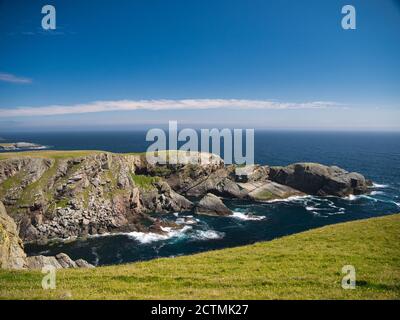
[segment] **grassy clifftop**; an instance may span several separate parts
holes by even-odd
[[[384,217],[333,225],[263,243],[175,258],[166,258],[146,262],[106,267],[99,267],[93,270],[62,270],[57,273],[57,290],[41,290],[41,280],[43,275],[39,272],[13,271],[0,270],[0,298],[37,299],[58,299],[63,298],[88,299],[302,299],[400,299],[400,214]],[[355,290],[345,290],[341,288],[342,266],[352,264],[357,271],[357,286]]]

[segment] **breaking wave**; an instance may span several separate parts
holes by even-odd
[[[156,241],[167,240],[176,237],[180,237],[184,236],[186,232],[192,229],[192,227],[188,226],[186,226],[181,229],[176,230],[169,227],[161,227],[162,231],[164,231],[164,234],[160,234],[151,232],[145,233],[147,232],[133,232],[125,233],[125,235],[138,241],[143,244],[151,243],[152,242]]]
[[[251,214],[245,214],[234,210],[233,215],[230,216],[230,217],[241,220],[248,221],[258,221],[263,220],[267,217],[263,216],[259,216]]]
[[[305,209],[310,212],[315,216],[325,218],[329,216],[345,214],[345,208],[337,206],[336,206],[334,202],[330,200],[325,198],[311,197],[310,199],[305,202]]]
[[[216,231],[214,230],[196,230],[191,237],[192,238],[198,240],[215,240],[222,239],[225,235],[225,233]]]
[[[386,184],[383,184],[373,183],[373,187],[376,188],[386,188],[390,186]]]
[[[369,194],[374,195],[381,195],[385,193],[382,191],[373,191]]]
[[[290,202],[302,200],[312,197],[313,196],[307,195],[303,196],[293,196],[283,199],[276,199],[265,201],[267,203],[286,202]]]

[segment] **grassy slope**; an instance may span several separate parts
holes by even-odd
[[[286,299],[379,299],[400,299],[400,214],[384,217],[333,225],[263,243],[175,258],[166,258],[145,262],[117,266],[101,267],[91,270],[62,270],[57,273],[57,290],[41,290],[41,273],[22,271],[0,271],[0,298],[35,299],[39,298],[112,299]],[[353,290],[342,290],[341,285],[341,268],[348,264],[354,265],[357,272],[357,288]]]
[[[25,157],[42,158],[63,159],[70,158],[86,156],[94,153],[98,153],[102,151],[82,150],[61,151],[55,150],[32,150],[34,151],[12,152],[4,152],[0,153],[0,160],[15,158]]]

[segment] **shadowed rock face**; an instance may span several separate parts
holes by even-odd
[[[274,167],[255,165],[245,167],[227,166],[219,158],[209,163],[194,163],[171,165],[164,165],[149,163],[144,155],[116,154],[104,152],[86,152],[86,155],[62,155],[47,157],[38,152],[36,157],[19,155],[0,161],[0,199],[6,206],[8,212],[18,226],[20,237],[25,241],[45,241],[56,238],[82,237],[112,232],[149,231],[162,233],[162,227],[169,222],[153,217],[151,213],[172,213],[193,210],[195,205],[185,197],[202,198],[195,209],[197,213],[220,215],[232,214],[218,197],[246,199],[254,201],[267,201],[308,194],[324,196],[330,195],[343,196],[368,192],[369,182],[359,173],[350,173],[337,167],[330,167],[314,163],[299,163],[284,167]]]
[[[338,196],[345,196],[351,194],[359,194],[366,193],[371,183],[365,179],[362,175],[354,172],[350,173],[338,167],[334,166],[330,167],[315,163],[298,163],[285,167],[271,167],[269,177],[272,181],[292,187],[308,194],[323,196],[331,195]]]
[[[221,199],[213,194],[209,193],[208,193],[200,200],[195,209],[195,213],[197,214],[223,216],[231,215],[232,211],[225,206]]]

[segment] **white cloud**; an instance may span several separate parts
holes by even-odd
[[[19,77],[12,74],[6,73],[0,73],[0,81],[14,83],[24,84],[31,83],[32,81],[31,79],[22,77]]]
[[[84,104],[66,105],[52,105],[37,107],[23,107],[0,109],[0,117],[40,116],[44,116],[88,113],[118,111],[143,110],[193,110],[216,109],[238,109],[242,110],[259,109],[272,109],[276,110],[291,109],[322,109],[336,106],[339,104],[332,102],[325,102],[321,101],[300,103],[280,102],[264,100],[223,99],[196,99],[164,100],[126,100],[104,101],[97,101]]]

